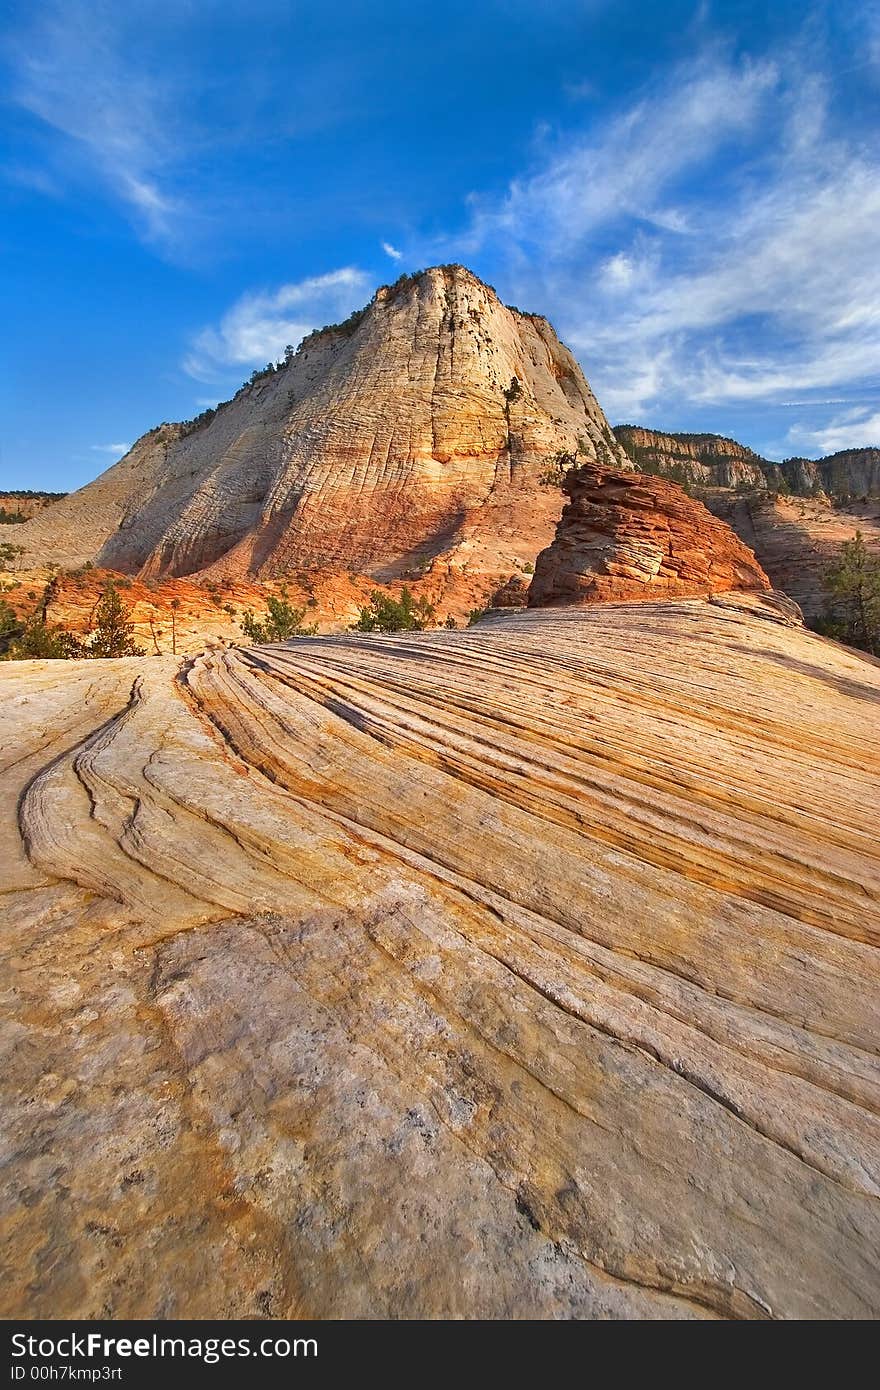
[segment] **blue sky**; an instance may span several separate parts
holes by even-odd
[[[203,0],[5,2],[0,55],[0,184],[3,326],[0,372],[0,486],[70,488],[89,480],[155,422],[188,417],[232,393],[245,377],[311,328],[342,317],[402,271],[458,259],[495,285],[504,301],[547,315],[574,349],[611,420],[729,433],[774,458],[880,442],[880,10],[877,3],[637,3],[633,0],[491,0],[315,4]]]

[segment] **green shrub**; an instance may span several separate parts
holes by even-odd
[[[21,557],[25,552],[24,547],[8,542],[2,542],[0,545],[0,569],[11,570],[17,567]]]
[[[539,484],[546,487],[561,487],[567,473],[577,465],[576,455],[566,450],[562,450],[551,456],[538,478]]]
[[[96,658],[119,658],[127,656],[142,656],[146,652],[134,642],[133,625],[129,620],[129,612],[122,603],[117,585],[112,579],[108,579],[93,615],[93,629],[87,643],[79,654]]]
[[[425,629],[434,618],[434,607],[423,596],[415,601],[409,588],[403,587],[398,601],[378,591],[371,592],[369,605],[361,609],[358,620],[353,626],[353,630],[364,632],[383,632],[387,633]]]
[[[76,637],[59,627],[51,629],[40,619],[35,616],[28,621],[19,634],[9,644],[4,656],[8,659],[68,659],[90,655]]]
[[[318,631],[316,626],[303,626],[305,609],[296,607],[289,602],[287,588],[281,585],[280,596],[268,596],[266,614],[262,620],[256,619],[252,611],[246,612],[240,625],[245,635],[255,644],[261,644],[286,641],[294,638],[314,635]]]
[[[861,532],[857,531],[851,540],[843,543],[837,558],[823,573],[823,583],[829,594],[829,602],[823,615],[816,624],[816,630],[876,655],[880,649],[880,557],[868,551]]]

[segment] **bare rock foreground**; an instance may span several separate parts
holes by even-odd
[[[876,704],[880,667],[784,623],[759,595],[516,613],[467,631],[392,638],[325,638],[175,661],[19,663],[1,668],[3,739],[3,1091],[2,1315],[9,1316],[865,1317],[880,1312],[880,1105]]]

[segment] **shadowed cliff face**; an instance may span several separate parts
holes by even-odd
[[[769,589],[770,583],[753,554],[731,530],[675,484],[653,475],[618,472],[587,465],[569,471],[561,485],[568,498],[553,543],[538,556],[529,592],[529,606],[538,607],[569,604],[670,598],[740,589],[753,590]]]
[[[802,458],[790,458],[780,466],[788,484],[794,492],[806,492],[812,489],[821,489],[830,497],[852,499],[880,496],[880,447],[844,450],[816,461]]]
[[[880,1314],[880,1184],[878,754],[870,718],[880,691],[877,665],[780,621],[759,594],[697,601],[519,612],[464,631],[391,638],[328,638],[205,656],[195,661],[35,662],[2,666],[0,844],[5,869],[2,947],[9,1005],[0,1078],[8,1201],[0,1307],[4,1316],[871,1317]]]
[[[625,464],[625,458],[575,360],[545,320],[503,307],[494,292],[460,266],[426,271],[395,288],[380,290],[371,304],[348,324],[307,338],[288,366],[262,377],[195,431],[170,425],[143,437],[124,460],[29,528],[20,540],[47,560],[95,559],[107,568],[148,576],[189,574],[212,567],[212,574],[276,576],[295,569],[321,566],[394,577],[396,567],[487,543],[504,551],[514,512],[530,515],[536,531],[533,556],[550,535],[558,515],[558,498],[537,483],[549,456],[582,440],[588,455]],[[511,562],[497,559],[495,575],[508,576]]]
[[[706,491],[705,502],[714,514],[728,523],[754,552],[776,589],[782,590],[798,603],[808,621],[820,615],[828,603],[828,591],[823,582],[825,572],[839,554],[841,545],[859,531],[871,551],[880,552],[880,499],[831,506],[825,498],[769,497],[761,493],[741,496],[719,490]]]

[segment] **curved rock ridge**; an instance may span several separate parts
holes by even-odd
[[[2,742],[3,968],[8,1010],[3,1029],[3,1317],[375,1317],[860,1318],[880,1315],[880,956],[877,745],[870,719],[880,695],[880,666],[785,623],[755,594],[703,600],[513,613],[464,631],[391,638],[329,638],[173,660],[8,664],[0,667]]]
[[[613,471],[587,464],[567,472],[561,486],[570,499],[563,511],[553,543],[538,556],[528,593],[531,607],[686,596],[740,589],[768,590],[771,584],[754,555],[725,523],[719,520],[673,482],[651,475]]]
[[[121,463],[20,531],[19,541],[42,560],[69,564],[92,560],[109,569],[150,577],[200,572],[273,578],[301,568],[329,567],[387,577],[414,560],[425,563],[459,545],[463,557],[486,541],[501,553],[493,563],[496,578],[510,573],[511,510],[530,516],[537,533],[530,559],[550,537],[558,514],[559,497],[538,484],[549,455],[581,445],[589,455],[625,465],[626,459],[576,362],[545,319],[502,306],[494,291],[461,266],[433,268],[378,291],[370,305],[345,324],[308,336],[288,364],[248,385],[199,427],[165,426],[143,437]]]

